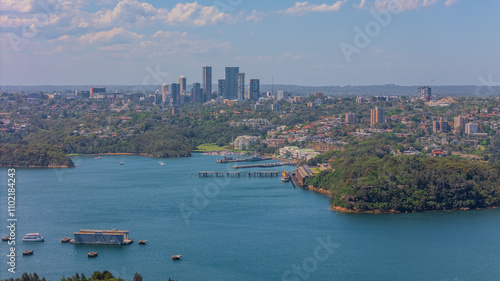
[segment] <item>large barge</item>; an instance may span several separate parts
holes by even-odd
[[[70,243],[75,244],[92,244],[115,245],[128,245],[132,243],[134,239],[129,239],[129,230],[118,230],[114,229],[110,230],[94,230],[82,229],[78,232],[74,232],[74,239],[71,240]]]

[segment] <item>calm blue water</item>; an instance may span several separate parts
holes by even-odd
[[[390,215],[370,215],[336,214],[330,211],[328,197],[294,188],[290,183],[283,183],[277,178],[199,178],[197,171],[228,171],[231,164],[215,164],[216,156],[195,155],[191,158],[162,160],[168,165],[161,166],[158,159],[135,156],[107,156],[97,161],[92,157],[75,157],[76,169],[17,169],[17,193],[18,237],[30,232],[39,232],[46,238],[44,243],[18,243],[17,275],[7,272],[7,243],[1,242],[0,279],[20,276],[22,272],[36,272],[50,280],[59,280],[63,275],[68,276],[83,272],[88,276],[95,270],[106,270],[129,281],[135,272],[141,273],[145,280],[165,280],[169,277],[179,280],[451,280],[500,280],[500,210]],[[130,237],[136,240],[148,240],[147,245],[101,246],[61,244],[59,240],[82,228],[130,230]],[[7,169],[0,169],[0,216],[6,225]],[[26,249],[34,249],[34,255],[29,257],[18,256]],[[87,258],[87,252],[98,251],[100,255],[94,259]],[[182,261],[171,261],[173,254],[183,254]],[[9,235],[5,226],[0,231],[1,236]],[[117,165],[122,160],[126,165]]]

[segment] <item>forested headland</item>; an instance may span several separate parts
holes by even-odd
[[[351,212],[413,212],[487,208],[500,206],[500,163],[493,158],[488,162],[461,158],[456,156],[434,157],[422,154],[409,156],[398,155],[391,149],[392,141],[384,135],[349,145],[345,151],[330,152],[313,161],[325,162],[328,158],[332,169],[324,170],[308,180],[308,184],[328,190],[331,195],[332,209]]]

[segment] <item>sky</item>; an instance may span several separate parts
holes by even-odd
[[[246,79],[260,79],[262,84],[280,84],[314,86],[377,85],[389,84],[406,85],[500,85],[500,0],[331,0],[309,1],[273,0],[216,0],[189,2],[150,0],[0,0],[0,85],[158,85],[176,82],[180,75],[187,77],[187,83],[202,82],[202,66],[213,66],[213,82],[224,78],[225,66],[238,66],[246,75]]]

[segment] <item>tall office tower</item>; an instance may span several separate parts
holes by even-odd
[[[219,79],[218,82],[218,96],[221,97],[226,97],[226,80],[224,79]]]
[[[226,67],[225,70],[225,93],[224,97],[227,99],[236,99],[237,97],[237,82],[239,70],[239,67]]]
[[[454,118],[454,128],[455,132],[463,132],[465,129],[465,118],[463,116],[459,115],[459,116]]]
[[[180,92],[180,85],[177,83],[172,83],[171,85],[171,89],[172,105],[179,105],[181,104],[180,97],[181,99]]]
[[[193,83],[193,86],[191,95],[191,99],[193,103],[203,103],[204,101],[203,96],[204,96],[201,88],[201,84],[199,83]]]
[[[180,93],[185,93],[187,92],[186,79],[185,77],[181,75],[179,79],[179,83],[178,83],[180,87]]]
[[[250,100],[256,101],[259,100],[260,94],[260,80],[258,79],[250,79],[250,88],[249,92]]]
[[[417,96],[418,98],[423,100],[430,101],[432,96],[431,92],[431,88],[426,86],[423,86],[418,88],[418,92]]]
[[[245,73],[238,73],[237,80],[237,99],[239,100],[243,100],[245,99],[244,95],[245,91]]]
[[[378,123],[385,123],[385,114],[384,109],[376,107],[375,109],[370,110],[371,115],[370,126],[374,127],[373,126]]]
[[[204,67],[203,68],[203,102],[204,102],[208,101],[211,97],[212,91],[212,67],[208,66]]]
[[[474,134],[478,132],[478,125],[474,123],[467,123],[465,126],[465,133],[469,135]]]
[[[161,92],[162,102],[164,104],[168,103],[170,101],[167,101],[168,95],[168,85],[165,83],[164,83],[161,88]]]
[[[361,104],[363,103],[363,98],[361,97],[357,97],[356,99],[356,103]]]
[[[356,115],[357,114],[353,113],[350,112],[346,114],[345,118],[345,122],[348,124],[355,124],[356,122]]]

